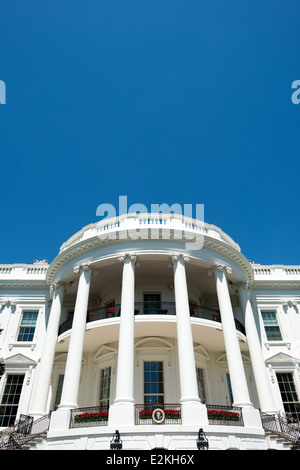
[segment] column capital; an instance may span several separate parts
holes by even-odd
[[[135,264],[139,263],[139,260],[136,254],[134,253],[127,253],[123,254],[118,257],[118,261],[122,263],[123,263],[128,259]]]
[[[175,254],[171,254],[170,259],[170,264],[172,265],[178,261],[180,258],[184,263],[188,263],[190,261],[190,257],[184,254],[180,253],[177,254],[173,253]]]
[[[77,274],[83,271],[88,272],[88,271],[92,273],[90,274],[97,274],[97,269],[96,271],[92,264],[88,263],[84,263],[84,264],[74,267],[73,272]]]
[[[61,288],[59,287],[64,287],[65,289],[66,284],[62,281],[54,281],[50,286],[50,291],[56,291],[54,290]]]
[[[287,308],[289,306],[296,308],[297,306],[297,301],[293,300],[281,300],[281,305],[282,303],[283,308]]]
[[[69,283],[68,284],[63,281],[54,281],[50,286],[50,292],[53,293],[58,289],[63,288],[63,292],[66,293],[71,287],[73,283],[73,281]]]
[[[235,287],[237,289],[241,288],[247,291],[251,289],[251,284],[245,281],[246,282],[240,281],[242,282],[235,283],[233,287]]]
[[[17,302],[13,300],[7,300],[5,301],[1,301],[0,304],[0,309],[1,309],[6,306],[7,307],[9,307],[10,305],[11,309],[12,309],[16,308]]]
[[[224,272],[226,274],[230,274],[232,272],[231,268],[230,268],[225,265],[219,264],[218,264],[211,266],[208,270],[208,274],[210,277],[213,273],[220,272]]]

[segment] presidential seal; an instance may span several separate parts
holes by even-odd
[[[154,422],[158,424],[162,423],[165,419],[165,414],[163,410],[159,408],[157,408],[153,411],[152,416],[152,418]]]

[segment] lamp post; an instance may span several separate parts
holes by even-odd
[[[120,438],[120,434],[118,430],[116,430],[110,443],[110,449],[113,450],[122,450],[122,442]]]
[[[198,433],[198,437],[196,443],[197,441],[197,446],[198,450],[208,450],[209,446],[208,439],[207,439],[205,434],[202,428],[200,428]]]

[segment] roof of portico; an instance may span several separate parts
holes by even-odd
[[[115,258],[125,252],[134,252],[140,255],[152,254],[168,256],[173,253],[185,253],[193,260],[201,260],[207,263],[208,267],[215,264],[223,264],[231,268],[236,280],[240,279],[248,283],[253,283],[253,270],[251,264],[241,252],[239,245],[229,236],[219,228],[213,225],[177,214],[126,214],[122,216],[103,220],[84,227],[67,240],[61,247],[58,255],[50,264],[47,274],[47,283],[52,284],[55,280],[60,280],[76,266],[87,262],[93,264],[100,260]]]

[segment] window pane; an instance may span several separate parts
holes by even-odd
[[[296,389],[292,373],[276,373],[278,384],[280,391],[285,411],[287,413],[293,418],[299,421],[300,419],[300,403]]]
[[[21,323],[18,337],[17,341],[32,341],[34,336],[36,323],[38,315],[38,312],[24,312],[23,315]]]
[[[24,312],[21,324],[21,326],[35,326],[38,314],[38,312]]]
[[[265,326],[272,325],[277,325],[276,313],[271,311],[272,312],[262,312],[262,316],[263,320]]]
[[[160,294],[144,294],[144,301],[145,301],[152,302],[150,301],[156,302],[156,301],[160,302]]]
[[[227,372],[226,376],[227,384],[229,393],[230,405],[234,404],[233,403],[233,397],[231,384],[230,377],[230,376]]]
[[[161,308],[161,298],[160,294],[144,294],[144,314],[158,314]]]
[[[203,401],[205,402],[206,400],[206,395],[205,391],[204,378],[203,369],[197,367],[196,370],[197,381],[199,398]]]
[[[0,410],[0,427],[7,427],[13,424],[15,420],[17,413],[24,377],[24,375],[8,375],[1,403]]]
[[[267,312],[262,312],[262,317],[264,325],[267,338],[270,341],[281,341],[282,339],[281,333],[278,324],[276,314],[277,313],[273,311],[269,311]]]
[[[278,326],[276,327],[265,327],[266,335],[267,335],[267,339],[271,341],[281,341],[282,339],[282,337]]]
[[[111,367],[106,368],[101,370],[100,389],[100,398],[99,396],[100,405],[107,407],[109,406],[110,391],[111,373]]]
[[[59,375],[57,387],[55,402],[55,408],[57,408],[59,406],[61,399],[63,384],[64,379],[64,375]]]
[[[157,404],[163,405],[164,401],[164,395],[163,372],[163,363],[159,361],[145,361],[144,364],[144,405]]]

